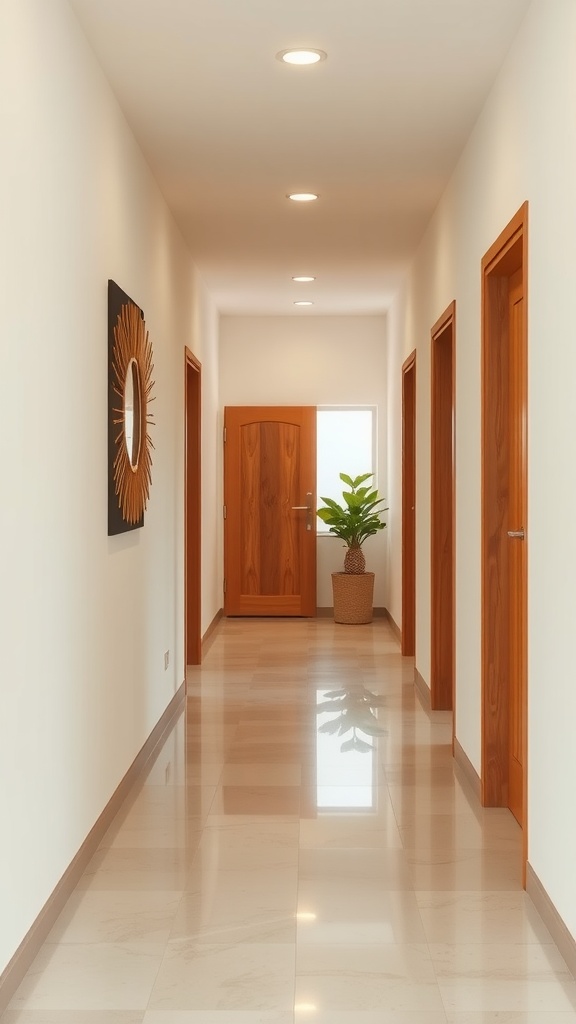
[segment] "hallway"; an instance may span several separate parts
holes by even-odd
[[[201,668],[190,669],[186,722],[181,717],[140,790],[112,827],[7,1012],[1,1024],[432,1024],[568,1024],[576,1019],[576,984],[521,885],[521,836],[508,810],[482,810],[455,772],[451,755],[451,715],[426,713],[414,693],[412,660],[400,658],[398,642],[383,619],[357,628],[321,620],[223,620]],[[328,724],[341,718],[345,704],[347,729],[337,736]]]

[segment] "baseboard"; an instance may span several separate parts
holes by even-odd
[[[527,863],[526,890],[543,920],[566,963],[572,974],[576,977],[576,941],[568,929],[530,863]]]
[[[81,846],[0,977],[0,1014],[4,1011],[15,993],[83,873],[120,808],[148,765],[160,748],[166,736],[179,716],[185,700],[185,687],[183,682],[145,743]]]
[[[481,804],[482,796],[482,787],[480,777],[458,740],[454,736],[453,753],[454,759],[466,782],[469,786],[478,802]]]
[[[414,674],[414,683],[417,694],[423,707],[427,712],[431,712],[431,692],[424,679],[417,669],[415,667]]]
[[[328,617],[333,618],[334,610],[333,605],[328,607],[316,607],[316,617]],[[383,607],[373,607],[373,618],[383,618],[387,616],[387,610]]]
[[[224,616],[224,612],[222,608],[220,608],[214,617],[203,636],[201,642],[202,659],[210,648],[215,638],[216,631],[220,622]]]
[[[401,645],[402,633],[400,628],[393,618],[387,608],[383,609],[384,615],[388,622],[397,640]]]

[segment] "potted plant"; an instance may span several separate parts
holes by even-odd
[[[380,516],[387,510],[380,507],[385,499],[378,497],[378,491],[365,483],[374,473],[365,473],[353,479],[345,473],[340,473],[340,478],[350,489],[343,491],[344,505],[339,504],[331,498],[321,497],[324,506],[317,510],[317,515],[329,527],[329,531],[343,540],[347,549],[344,561],[344,572],[332,573],[335,621],[352,624],[370,622],[372,617],[374,573],[366,571],[362,546],[366,539],[386,527]]]

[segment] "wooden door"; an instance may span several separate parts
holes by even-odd
[[[224,611],[229,616],[315,616],[316,610],[316,407],[228,407],[225,412],[224,494],[225,508],[224,537],[225,579]]]
[[[524,683],[526,672],[525,627],[524,614],[525,605],[523,597],[526,585],[525,568],[525,517],[523,480],[526,461],[526,372],[523,344],[523,319],[524,313],[522,271],[518,271],[509,278],[509,434],[510,438],[508,534],[509,610],[510,663],[509,668],[509,779],[508,806],[520,824],[523,825],[523,793],[525,714]]]
[[[528,206],[525,202],[482,259],[482,804],[509,807],[523,828],[524,880],[527,861],[527,757],[527,512],[527,324]]]
[[[415,454],[416,398],[416,352],[414,351],[403,364],[402,371],[402,626],[401,649],[403,656],[413,656],[415,652],[415,511],[416,489]]]
[[[454,420],[455,412],[454,363],[455,305],[453,301],[433,327],[431,333],[432,359],[431,432],[431,706],[433,710],[451,710],[454,703],[454,669],[455,613],[454,590],[455,565],[454,544],[455,537],[454,522]]]

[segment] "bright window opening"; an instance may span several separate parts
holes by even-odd
[[[342,504],[342,492],[345,486],[339,477],[340,472],[344,472],[353,477],[376,470],[376,407],[320,407],[317,412],[317,485],[318,507],[322,506],[321,497],[326,496]],[[329,535],[329,527],[317,518],[317,530],[319,535]],[[372,483],[377,486],[375,477]]]

